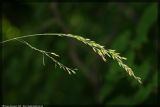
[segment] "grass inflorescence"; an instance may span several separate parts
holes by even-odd
[[[54,58],[55,57],[59,57],[59,55],[53,52],[49,52],[42,50],[38,49],[22,39],[35,36],[46,35],[50,35],[54,36],[52,35],[63,37],[68,37],[73,38],[91,47],[95,53],[99,55],[103,60],[104,62],[108,61],[106,59],[106,57],[109,57],[116,61],[119,65],[121,67],[126,71],[129,75],[130,76],[134,77],[139,83],[142,83],[141,78],[136,76],[135,75],[133,71],[130,67],[125,64],[124,64],[123,60],[127,60],[127,58],[123,57],[120,56],[120,53],[118,53],[114,50],[110,49],[105,49],[104,46],[101,45],[87,38],[85,38],[81,36],[70,34],[53,33],[47,33],[43,34],[37,34],[22,36],[6,40],[1,42],[2,43],[4,44],[5,43],[15,40],[17,40],[22,43],[28,46],[32,49],[39,52],[43,55],[43,65],[45,65],[44,60],[44,56],[45,56],[51,59],[55,64],[56,65],[57,65],[61,68],[66,71],[70,74],[75,74],[77,69],[73,69],[66,66],[61,63]]]

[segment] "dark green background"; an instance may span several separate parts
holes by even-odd
[[[157,16],[157,3],[111,3],[113,2],[105,3],[80,3],[72,2],[74,3],[65,2],[67,3],[35,2],[25,3],[15,2],[14,4],[10,3],[4,3],[2,6],[2,28],[3,40],[13,38],[19,36],[38,33],[68,33],[80,35],[91,39],[102,45],[104,45],[106,49],[114,49],[121,53],[121,55],[128,59],[125,63],[132,68],[136,75],[142,78],[143,84],[141,85],[126,73],[125,70],[118,66],[116,62],[108,58],[106,63],[87,46],[78,41],[63,37],[51,36],[46,36],[34,37],[25,39],[34,46],[40,49],[43,49],[47,51],[52,51],[60,55],[59,61],[71,68],[75,67],[79,69],[76,75],[68,75],[68,73],[59,68],[55,68],[53,62],[49,59],[45,57],[45,67],[42,63],[42,55],[26,46],[16,41],[9,42],[3,45],[3,54],[2,59],[3,63],[2,84],[3,104],[56,104],[60,105],[69,104],[79,104],[83,105],[90,104],[121,105],[129,105],[156,104],[157,98],[158,77],[157,76],[157,55],[156,57],[158,39]]]

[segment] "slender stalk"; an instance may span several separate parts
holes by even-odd
[[[38,36],[46,35],[50,35],[54,36],[52,35],[61,36],[67,36],[65,34],[57,33],[46,33],[42,34],[34,34],[28,35],[17,37],[10,39],[2,41],[1,43],[5,43],[11,41],[18,39],[26,38]]]

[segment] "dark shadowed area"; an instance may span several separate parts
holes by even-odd
[[[66,2],[62,3],[48,2],[32,2],[28,3],[16,2],[14,3],[2,3],[2,40],[5,40],[17,37],[31,34],[48,33],[67,33],[79,35],[86,38],[89,38],[102,45],[107,49],[113,49],[120,53],[120,55],[125,57],[128,59],[124,62],[132,68],[135,74],[136,75],[142,78],[142,85],[137,82],[134,78],[129,76],[123,68],[119,67],[118,63],[107,56],[107,62],[104,62],[101,57],[96,54],[90,47],[74,39],[65,37],[51,36],[44,35],[35,37],[25,38],[25,40],[37,48],[54,52],[61,56],[56,58],[56,59],[67,66],[73,68],[77,68],[76,75],[70,75],[65,71],[56,66],[49,58],[44,57],[45,65],[43,63],[43,55],[23,44],[17,41],[11,41],[2,45],[3,49],[2,54],[3,69],[2,76],[2,86],[3,104],[33,104],[66,105],[74,104],[79,105],[140,105],[152,105],[157,103],[158,91],[158,67],[157,60],[158,42],[158,23],[157,19],[158,15],[158,7],[157,3],[116,3],[112,2],[104,3],[73,3]]]

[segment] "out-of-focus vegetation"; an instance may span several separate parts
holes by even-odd
[[[117,63],[108,58],[106,63],[89,48],[81,43],[69,38],[61,38],[54,36],[44,36],[28,38],[24,39],[36,47],[48,51],[52,51],[60,55],[59,61],[72,68],[77,67],[79,70],[76,75],[68,75],[68,73],[59,68],[55,68],[54,64],[47,58],[45,58],[45,66],[43,66],[42,55],[32,50],[26,46],[18,42],[10,42],[6,44],[3,44],[2,59],[3,63],[2,84],[3,104],[59,104],[57,105],[65,104],[85,104],[120,105],[130,105],[157,104],[158,76],[157,54],[156,54],[158,42],[157,13],[158,8],[157,3],[76,3],[68,3],[70,2],[62,3],[39,2],[23,3],[18,2],[13,4],[9,3],[4,3],[2,6],[2,39],[4,40],[24,35],[39,33],[68,33],[81,35],[91,39],[105,46],[106,49],[115,49],[128,59],[125,63],[133,69],[136,75],[142,78],[143,84],[141,85],[136,82],[133,78],[129,77],[123,69],[119,67]]]

